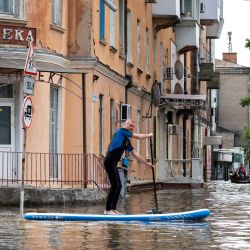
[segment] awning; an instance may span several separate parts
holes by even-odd
[[[181,109],[200,108],[205,108],[206,99],[206,95],[197,95],[179,94],[166,94],[161,96],[161,103],[164,104],[168,105],[177,109]]]
[[[45,61],[36,60],[36,67],[37,71],[44,72],[66,73],[84,73],[83,70],[79,69],[76,69],[65,66],[67,65],[62,65]],[[9,58],[1,58],[0,56],[0,72],[6,73],[18,71],[24,71],[25,59]]]

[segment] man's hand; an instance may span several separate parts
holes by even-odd
[[[153,137],[153,133],[149,133],[148,136],[149,137]]]
[[[149,163],[148,162],[147,166],[152,168],[155,169],[155,166]]]

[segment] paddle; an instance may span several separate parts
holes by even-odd
[[[156,213],[161,213],[158,209],[157,195],[156,191],[155,176],[154,168],[152,166],[152,170],[153,182],[154,190],[155,206],[156,206],[154,210],[153,208],[152,211],[148,211],[147,213],[158,214]],[[152,139],[150,136],[150,141],[151,157],[151,161],[152,165],[154,165],[154,161],[153,148]]]

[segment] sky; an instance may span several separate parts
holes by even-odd
[[[250,67],[250,49],[245,48],[245,39],[248,38],[250,39],[250,0],[223,0],[223,11],[224,23],[220,38],[215,40],[215,55],[216,59],[222,59],[222,52],[228,52],[228,32],[231,31],[232,33],[232,52],[237,52],[237,61],[239,65]]]

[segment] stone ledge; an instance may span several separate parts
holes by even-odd
[[[92,204],[103,203],[106,199],[106,192],[102,190],[98,189],[91,190],[87,189],[75,190],[77,189],[43,189],[25,188],[24,195],[24,206],[54,205],[69,204]],[[13,188],[9,187],[10,188],[0,188],[0,206],[20,206],[20,195],[21,189],[17,188]]]

